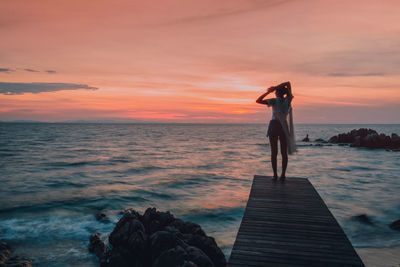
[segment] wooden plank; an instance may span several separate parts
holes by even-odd
[[[229,267],[250,266],[280,266],[284,267],[305,266],[364,266],[364,265],[343,231],[311,183],[306,178],[287,178],[284,182],[274,181],[269,177],[255,175],[245,211],[228,263]]]

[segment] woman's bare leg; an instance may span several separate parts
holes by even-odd
[[[285,179],[286,177],[286,172],[288,161],[287,143],[286,138],[281,138],[280,136],[280,144],[282,159],[282,168],[281,179]]]
[[[278,144],[278,137],[269,137],[271,149],[271,162],[273,170],[274,175],[274,179],[277,179],[278,175],[277,174],[277,162]]]

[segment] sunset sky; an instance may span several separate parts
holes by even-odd
[[[195,0],[141,1],[115,0],[85,1],[67,0],[2,0],[0,4],[0,120],[29,120],[52,121],[87,120],[147,121],[151,122],[256,123],[268,122],[272,114],[266,107],[255,103],[255,99],[270,86],[289,80],[293,85],[295,123],[400,123],[400,4],[399,0],[389,1],[297,0],[293,1],[265,0]]]

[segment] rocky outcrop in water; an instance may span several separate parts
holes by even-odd
[[[330,138],[328,142],[331,143],[348,144],[352,147],[380,148],[384,148],[389,149],[396,150],[400,149],[400,137],[393,132],[391,136],[387,136],[384,134],[378,134],[375,130],[363,128],[355,129],[350,132],[337,135]]]
[[[365,214],[362,214],[354,216],[353,215],[352,219],[359,222],[370,225],[374,225],[374,224],[371,219],[370,217]]]
[[[397,220],[393,222],[389,225],[390,228],[394,230],[400,231],[400,219],[398,220]]]
[[[221,267],[226,266],[226,258],[212,237],[206,235],[199,225],[191,222],[185,222],[174,217],[171,213],[158,211],[154,208],[148,208],[143,215],[132,209],[125,210],[122,217],[116,225],[109,237],[109,242],[112,246],[112,248],[107,247],[98,233],[91,234],[90,240],[89,251],[97,255],[100,261],[100,266],[115,267],[123,267],[127,266],[148,267],[152,266],[157,267],[165,266],[174,267]]]
[[[33,265],[32,261],[28,259],[21,258],[17,256],[14,256],[10,257],[11,255],[11,250],[8,244],[4,242],[0,242],[0,267],[32,267]]]

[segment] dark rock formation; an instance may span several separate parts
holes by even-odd
[[[90,236],[90,240],[89,249],[90,252],[95,254],[99,259],[101,264],[105,266],[107,259],[109,255],[109,249],[105,244],[103,240],[101,239],[100,234],[96,232]]]
[[[6,260],[7,260],[11,253],[10,249],[7,243],[3,242],[1,242],[0,245],[0,264],[4,264]]]
[[[307,133],[306,137],[301,141],[308,142],[310,141],[309,136]]]
[[[33,265],[32,261],[28,259],[21,258],[17,256],[14,256],[10,257],[11,253],[11,250],[7,243],[1,241],[0,246],[0,267],[32,267]]]
[[[327,143],[327,141],[323,140],[325,139],[319,138],[314,141],[316,142]]]
[[[400,231],[400,219],[398,220],[397,220],[391,223],[389,226],[391,229]]]
[[[97,255],[100,261],[100,266],[115,267],[134,266],[141,267],[160,266],[183,267],[219,267],[226,266],[226,258],[212,237],[207,236],[198,224],[190,222],[186,222],[175,218],[171,213],[158,211],[154,208],[148,208],[143,215],[132,209],[127,209],[123,211],[123,215],[116,225],[109,237],[109,243],[113,246],[109,249],[101,239],[99,233],[93,233],[90,239],[89,251]]]
[[[352,219],[360,222],[366,224],[370,225],[374,225],[374,224],[370,218],[365,214],[360,214],[362,215],[353,216]]]
[[[400,137],[396,134],[393,133],[391,136],[387,136],[384,134],[378,134],[375,130],[363,128],[357,130],[355,129],[350,132],[340,134],[336,136],[332,136],[329,140],[328,143],[348,144],[352,147],[356,147],[377,148],[384,148],[389,149],[396,150],[400,148]]]
[[[108,217],[107,217],[105,213],[101,212],[97,213],[95,216],[96,220],[104,223],[110,223],[110,221]]]

